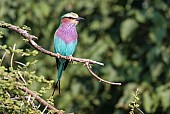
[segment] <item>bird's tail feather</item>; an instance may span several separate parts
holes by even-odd
[[[59,93],[60,95],[60,81],[62,74],[64,64],[61,63],[58,70],[57,81],[54,88],[52,95],[53,96],[57,87],[58,87]]]

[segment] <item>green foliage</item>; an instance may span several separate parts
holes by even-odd
[[[120,30],[120,34],[123,41],[127,41],[128,38],[133,37],[131,36],[134,32],[135,34],[135,31],[138,27],[138,23],[133,19],[129,19],[131,18],[125,20],[121,23]]]
[[[0,31],[0,38],[3,38],[3,33],[4,32]]]
[[[79,35],[78,45],[74,56],[92,59],[106,63],[104,67],[93,65],[93,71],[106,80],[117,82],[122,82],[124,86],[113,86],[101,83],[94,79],[81,63],[69,65],[63,75],[61,82],[61,95],[55,94],[54,104],[57,108],[65,110],[67,112],[72,112],[84,114],[88,113],[99,114],[107,113],[122,114],[127,114],[129,110],[128,102],[132,101],[132,92],[138,88],[141,90],[141,102],[140,106],[142,111],[145,113],[170,113],[170,100],[170,70],[169,72],[170,64],[170,37],[170,15],[169,11],[170,3],[168,0],[94,0],[90,1],[84,0],[47,0],[26,0],[18,0],[14,1],[10,0],[1,0],[0,7],[0,20],[20,26],[29,26],[31,29],[30,33],[35,35],[39,38],[37,43],[46,49],[53,51],[53,35],[60,22],[60,17],[67,12],[71,12],[72,11],[78,13],[80,16],[85,17],[85,21],[80,23],[77,28]],[[55,78],[57,71],[55,63],[55,59],[40,53],[36,57],[29,53],[27,58],[26,49],[32,48],[26,42],[22,40],[18,34],[4,29],[0,29],[4,34],[0,42],[0,46],[7,45],[12,47],[16,42],[17,49],[26,51],[25,56],[14,56],[16,61],[29,65],[29,72],[36,71],[35,74],[39,76],[44,76],[44,79],[51,80],[55,80]],[[40,91],[40,88],[44,87],[44,83],[33,82],[28,86],[33,90],[43,92],[45,91]],[[3,63],[5,67],[10,66],[10,58],[8,55]],[[45,99],[50,97],[53,89],[51,89],[42,95]],[[35,60],[40,60],[34,65],[30,65]],[[6,53],[12,53],[10,48],[9,52],[6,48]],[[4,53],[0,53],[0,57],[2,57]],[[17,65],[23,67],[20,63]]]
[[[35,98],[30,96],[25,92],[20,89],[26,86],[26,87],[33,83],[40,83],[40,84],[44,83],[45,85],[46,86],[42,87],[41,88],[37,94],[38,94],[41,96],[45,93],[51,88],[54,81],[49,81],[43,78],[45,77],[41,76],[37,76],[35,73],[35,71],[30,71],[28,70],[31,65],[36,65],[34,64],[38,61],[36,60],[32,62],[23,63],[18,61],[15,61],[15,57],[22,56],[23,58],[27,56],[35,56],[38,54],[37,51],[30,51],[28,48],[25,52],[23,49],[15,49],[15,45],[16,46],[14,43],[14,47],[9,47],[6,45],[2,45],[0,46],[0,50],[3,54],[3,58],[1,59],[0,60],[0,105],[0,112],[9,113],[24,113],[35,114],[33,113],[39,114],[41,113],[41,109],[38,109],[37,106],[38,106],[37,102],[35,102]],[[7,58],[10,57],[10,66],[6,66]],[[48,102],[52,104],[53,101],[52,98],[49,98]],[[30,101],[29,99],[28,97],[30,97]]]
[[[140,98],[139,97],[139,90],[137,89],[135,93],[134,95],[133,93],[134,99],[134,100],[130,102],[129,107],[131,108],[131,112],[130,110],[129,114],[135,114],[135,109],[137,109],[143,114],[145,114],[139,109],[139,105],[140,106],[138,102],[139,102]]]

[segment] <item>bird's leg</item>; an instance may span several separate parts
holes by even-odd
[[[69,57],[68,55],[69,62],[71,62],[73,64],[77,64],[77,62],[72,60],[73,56],[71,54]]]
[[[60,53],[56,53],[58,58],[60,57]]]
[[[72,59],[73,56],[71,55],[66,57],[70,60],[68,61],[72,63],[73,62]]]

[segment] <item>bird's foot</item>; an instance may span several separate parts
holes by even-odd
[[[69,62],[73,62],[72,61],[73,56],[71,54],[69,57],[68,55]]]
[[[69,57],[68,55],[69,62],[73,64],[76,62],[72,60],[73,56],[71,54]]]
[[[70,63],[75,64],[77,64],[77,62],[72,60],[73,56],[71,55],[66,57],[68,58]]]
[[[59,58],[61,54],[60,53],[56,53],[58,58]]]

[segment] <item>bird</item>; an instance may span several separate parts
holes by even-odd
[[[58,28],[55,32],[54,37],[54,53],[59,53],[60,55],[67,56],[72,56],[76,48],[78,37],[78,36],[77,32],[76,27],[79,22],[80,21],[85,19],[83,17],[79,17],[78,14],[71,12],[69,13],[67,13],[62,16],[61,15],[61,19],[60,24]],[[52,95],[53,96],[57,87],[60,95],[60,82],[62,75],[63,70],[65,70],[69,62],[70,61],[60,58],[56,58],[56,62],[58,71],[57,77],[57,81],[54,87],[54,89]]]

